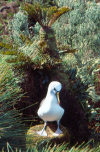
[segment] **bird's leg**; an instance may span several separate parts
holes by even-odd
[[[41,136],[47,136],[47,134],[45,130],[47,125],[47,122],[45,122],[44,127],[42,130],[37,132],[37,134],[39,134]]]
[[[58,127],[56,131],[53,135],[56,136],[60,136],[58,135],[62,134],[62,132],[59,127],[59,124],[60,120],[58,120],[57,123]]]

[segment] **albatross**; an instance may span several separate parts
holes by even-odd
[[[44,100],[42,100],[42,103],[41,101],[40,106],[37,112],[38,116],[45,122],[44,124],[44,128],[40,131],[36,132],[40,135],[43,136],[47,136],[46,129],[45,131],[47,124],[48,120],[49,122],[52,121],[57,121],[57,125],[58,125],[56,132],[52,135],[56,136],[60,136],[58,135],[63,133],[62,132],[59,127],[59,123],[64,113],[64,109],[60,106],[59,93],[61,91],[62,85],[60,82],[56,81],[53,81],[49,84],[47,94]]]

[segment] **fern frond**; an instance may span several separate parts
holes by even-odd
[[[13,44],[9,44],[1,42],[0,43],[1,48],[4,48],[0,50],[0,54],[8,56],[7,57],[6,62],[11,63],[15,63],[22,62],[26,63],[27,62],[31,62],[31,60],[29,56],[25,55],[25,53],[20,51],[20,49],[16,46],[11,45]]]
[[[1,48],[12,49],[13,47],[13,45],[11,44],[6,43],[2,42],[0,42],[0,46]]]
[[[22,34],[20,34],[19,37],[21,38],[22,42],[26,44],[26,45],[31,44],[32,44],[32,42],[30,38],[26,35]]]
[[[70,53],[74,53],[79,51],[76,49],[71,48],[67,45],[61,45],[57,47],[60,51],[58,52],[61,54]]]
[[[62,7],[58,9],[57,12],[53,14],[48,24],[49,27],[51,27],[54,22],[62,15],[71,10],[69,7]]]
[[[50,27],[51,27],[54,22],[62,15],[67,12],[71,10],[69,7],[65,7],[57,8],[56,6],[48,7],[40,5],[40,3],[35,3],[34,5],[27,3],[25,3],[22,7],[28,14],[30,16],[34,18],[35,20],[36,21],[43,27],[46,25]],[[45,25],[43,21],[47,22],[45,23]]]
[[[58,8],[55,6],[50,7],[48,8],[47,17],[51,17],[52,15],[58,11]]]
[[[42,7],[39,3],[35,3],[34,5],[28,3],[24,3],[22,6],[22,9],[26,11],[28,14],[30,16],[35,19],[35,21],[39,23],[43,28],[44,26],[42,22]]]
[[[59,54],[72,53],[74,53],[78,51],[79,50],[73,49],[66,49],[68,50],[60,51],[59,50]]]

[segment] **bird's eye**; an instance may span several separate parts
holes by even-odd
[[[54,91],[57,92],[57,91],[54,87]]]

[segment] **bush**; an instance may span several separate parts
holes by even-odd
[[[21,141],[21,136],[23,136],[25,131],[24,128],[24,122],[23,124],[22,119],[21,112],[15,108],[15,106],[21,98],[23,94],[21,89],[19,85],[21,80],[22,80],[21,77],[20,77],[13,72],[12,67],[5,62],[2,55],[1,57],[0,55],[0,145],[1,143],[0,148],[5,145],[5,142],[9,141],[11,144],[15,142],[16,142],[17,145],[17,140],[19,137]],[[16,138],[15,140],[11,140],[14,138]]]
[[[28,18],[27,14],[24,13],[26,12],[20,11],[16,14],[14,14],[13,20],[11,22],[9,26],[9,30],[11,30],[12,36],[11,34],[12,38],[17,45],[20,46],[23,44],[24,44],[22,37],[24,34],[24,38],[26,35],[28,37],[29,36],[28,23]]]
[[[87,2],[82,1],[82,2],[78,0],[76,1],[71,0],[70,2],[68,1],[63,0],[59,2],[59,4],[60,6],[65,5],[69,6],[73,9],[70,12],[64,15],[63,16],[59,21],[55,23],[55,28],[57,36],[57,39],[58,41],[63,43],[63,44],[71,46],[72,48],[76,48],[79,50],[77,54],[78,54],[82,61],[86,62],[89,58],[96,57],[100,55],[100,50],[99,52],[100,44],[100,33],[99,35],[100,27],[100,21],[99,23],[100,18],[99,13],[100,15],[100,6],[99,6],[94,2],[87,1]]]
[[[95,118],[96,121],[98,113],[98,108],[94,106],[100,100],[100,96],[96,94],[95,86],[95,82],[98,81],[97,78],[96,74],[100,69],[99,67],[100,63],[99,57],[100,55],[100,39],[100,21],[99,23],[100,17],[100,6],[99,6],[93,1],[82,1],[82,2],[78,0],[77,1],[71,0],[70,2],[65,0],[60,0],[62,1],[58,1],[58,5],[61,6],[66,6],[66,5],[72,8],[72,10],[66,14],[65,14],[55,23],[53,27],[56,32],[57,42],[58,45],[63,45],[71,47],[78,50],[77,52],[73,53],[73,55],[67,54],[69,55],[66,54],[62,56],[63,64],[69,76],[69,78],[71,78],[69,82],[70,86],[68,89],[72,92],[75,97],[79,100],[83,107],[89,120],[91,121]]]

